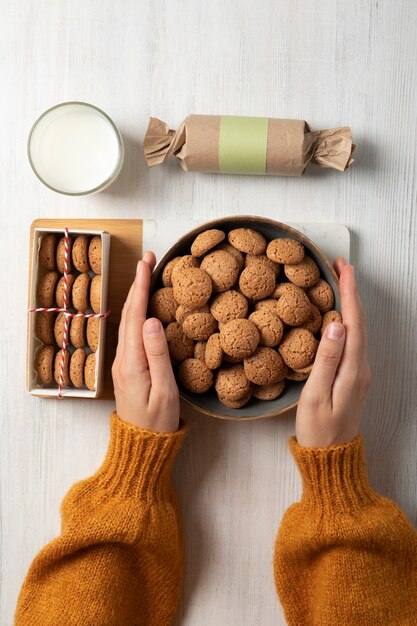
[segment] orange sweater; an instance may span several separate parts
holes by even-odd
[[[184,437],[184,427],[174,434],[158,434],[129,425],[113,414],[109,450],[104,464],[94,476],[73,486],[62,503],[62,534],[42,550],[31,565],[20,594],[15,619],[16,626],[169,626],[173,621],[181,589],[183,562],[178,509],[170,477],[171,465]],[[417,533],[395,505],[371,491],[366,478],[362,440],[359,436],[352,443],[325,449],[302,449],[293,438],[290,445],[303,477],[303,497],[287,511],[277,537],[274,562],[276,585],[290,626],[372,626],[417,624]]]

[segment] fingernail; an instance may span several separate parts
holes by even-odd
[[[338,323],[331,323],[326,329],[326,336],[330,339],[335,340],[341,340],[344,334],[344,327],[342,324]]]
[[[144,331],[147,336],[150,336],[159,334],[162,330],[162,326],[159,320],[155,318],[151,318],[146,321],[144,325]]]

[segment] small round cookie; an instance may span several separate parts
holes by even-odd
[[[218,372],[215,383],[215,388],[217,393],[222,399],[226,399],[232,401],[238,401],[248,394],[251,389],[251,384],[245,374],[243,365],[239,364],[221,368]]]
[[[183,332],[186,336],[195,341],[205,341],[218,330],[217,322],[211,313],[197,312],[193,312],[187,316],[182,325]]]
[[[245,319],[237,319],[227,322],[220,330],[220,334],[221,346],[224,352],[232,357],[239,359],[243,359],[253,353],[259,344],[260,338],[259,331],[252,321]]]
[[[243,364],[246,377],[252,382],[258,385],[263,385],[276,383],[283,379],[287,371],[287,367],[282,358],[277,351],[267,347],[260,347],[251,355],[243,360]]]
[[[262,300],[256,303],[254,307],[254,311],[265,310],[267,310],[274,314],[274,315],[278,317],[277,302],[278,301],[272,298]]]
[[[53,364],[55,353],[53,346],[43,346],[39,351],[37,355],[36,362],[36,368],[38,380],[40,384],[46,385],[52,383],[54,379],[53,374]]]
[[[193,306],[197,308],[204,305],[210,298],[212,291],[212,282],[210,276],[203,270],[199,268],[190,267],[180,271],[175,274],[175,279],[173,276],[173,296],[176,302],[189,306]],[[176,269],[181,261],[174,267],[173,274]]]
[[[84,376],[85,384],[89,390],[94,391],[95,387],[96,380],[95,382],[96,358],[96,354],[93,352],[87,356],[84,367]]]
[[[181,258],[182,257],[178,256],[170,260],[164,267],[162,274],[162,283],[164,287],[172,287],[172,283],[171,276],[173,269],[176,264]]]
[[[275,288],[275,275],[273,271],[264,264],[252,264],[245,268],[241,273],[239,279],[239,287],[242,293],[251,300],[258,301],[271,295]]]
[[[328,325],[335,322],[342,323],[342,318],[341,314],[337,311],[336,310],[332,310],[327,312],[323,315],[321,328],[320,329],[320,330],[322,336],[325,330]]]
[[[84,348],[80,347],[75,350],[71,357],[70,361],[69,372],[69,376],[72,384],[77,388],[83,387],[84,383],[84,368],[86,357],[86,353]]]
[[[289,380],[300,382],[306,380],[309,376],[311,372],[313,367],[313,363],[304,368],[294,369],[287,368],[289,369],[285,377]]]
[[[59,280],[56,287],[55,299],[58,307],[60,308],[64,308],[64,275]],[[67,309],[72,307],[72,291],[76,278],[74,274],[67,274]]]
[[[99,342],[99,332],[100,318],[88,318],[87,323],[86,335],[87,341],[89,347],[92,352],[96,352],[98,348]],[[73,324],[76,318],[73,318],[72,325]]]
[[[210,307],[210,311],[217,321],[224,323],[226,323],[232,319],[245,318],[248,312],[248,302],[244,295],[235,290],[228,290],[214,297]]]
[[[212,370],[219,368],[222,362],[223,356],[223,351],[221,346],[220,337],[220,333],[214,333],[208,338],[205,353],[205,362],[208,368]]]
[[[275,288],[270,297],[279,300],[281,296],[289,294],[294,294],[302,292],[305,293],[304,290],[290,282],[286,282],[282,283],[278,283]]]
[[[60,348],[62,349],[64,336],[65,319],[66,315],[61,311],[57,316],[55,320],[54,329],[54,333],[55,341]],[[68,342],[68,337],[69,333],[67,330],[67,344]],[[70,328],[70,322],[69,320],[68,329]]]
[[[80,272],[87,272],[91,269],[88,260],[88,255],[89,241],[87,235],[79,235],[75,240],[72,247],[72,262],[75,268]]]
[[[179,258],[172,268],[171,273],[171,281],[173,285],[175,280],[178,273],[180,273],[185,269],[192,267],[197,269],[200,265],[199,260],[191,255],[186,255]]]
[[[55,293],[56,285],[58,281],[58,273],[55,271],[50,271],[42,277],[39,281],[37,288],[37,303],[39,308],[49,308],[53,307],[55,300]]]
[[[313,362],[319,343],[307,329],[295,328],[287,332],[280,344],[278,350],[285,363],[292,369],[298,369],[305,368]]]
[[[69,370],[70,354],[69,350],[65,349],[64,359],[62,373],[62,386],[66,387],[70,385]],[[57,385],[59,385],[59,383],[61,372],[62,354],[62,350],[60,350],[55,354],[54,369],[54,378]]]
[[[239,271],[243,270],[245,257],[243,253],[239,250],[230,244],[226,240],[217,246],[216,250],[222,250],[227,252],[233,256],[237,262],[239,267]]]
[[[199,257],[205,254],[210,250],[216,246],[225,239],[225,234],[223,231],[216,229],[209,229],[199,234],[194,241],[191,246],[191,254],[195,257]]]
[[[163,287],[155,292],[150,299],[149,308],[150,314],[160,320],[163,324],[167,324],[171,322],[175,321],[175,313],[178,305],[174,297],[174,293],[173,288],[167,287]]]
[[[54,313],[50,312],[39,312],[35,314],[35,335],[43,344],[50,345],[54,343]]]
[[[310,312],[309,316],[304,323],[300,325],[300,327],[308,330],[314,335],[318,333],[322,325],[322,317],[320,312],[317,307],[312,304],[310,306]]]
[[[276,383],[272,383],[265,385],[253,385],[253,395],[256,399],[265,401],[269,401],[274,400],[281,396],[284,390],[285,386],[285,378],[280,381]]]
[[[305,289],[311,287],[316,284],[320,277],[320,271],[318,266],[314,260],[310,257],[304,256],[303,260],[297,264],[288,264],[284,265],[284,272],[286,276],[291,282],[297,286]]]
[[[83,348],[86,344],[86,318],[82,317],[74,317],[71,321],[69,336],[70,336],[70,343],[76,348]]]
[[[285,238],[280,238],[270,241],[267,247],[266,252],[268,258],[277,263],[284,264],[295,264],[299,263],[303,260],[305,252],[304,246],[299,242],[293,239]]]
[[[245,261],[245,267],[258,263],[266,265],[270,269],[274,272],[275,278],[279,277],[280,269],[280,265],[269,259],[266,254],[256,255],[246,254]]]
[[[91,240],[88,249],[88,260],[92,270],[96,274],[101,274],[102,270],[102,241],[101,236],[94,236]]]
[[[233,230],[228,233],[228,239],[229,243],[242,252],[257,255],[264,254],[266,247],[266,240],[260,233],[249,228],[239,228]]]
[[[285,294],[281,296],[277,303],[277,311],[280,318],[285,324],[292,326],[299,326],[306,321],[310,314],[311,310],[311,305],[309,300],[304,291],[300,289],[299,291],[291,292],[289,291]]]
[[[65,237],[62,237],[58,242],[56,250],[56,265],[58,270],[62,275],[64,272],[65,248]],[[72,240],[73,242],[71,235],[69,235],[68,240],[68,247],[67,268],[67,272],[70,272],[72,268],[71,258]]]
[[[182,330],[181,325],[176,322],[170,322],[165,331],[167,339],[169,352],[171,357],[174,362],[179,363],[194,356],[194,341],[186,336]]]
[[[207,303],[201,307],[196,308],[194,307],[188,307],[185,305],[179,305],[176,310],[175,314],[175,318],[178,323],[181,324],[183,323],[185,319],[189,314],[198,312],[201,313],[209,313],[209,307]]]
[[[56,266],[55,258],[56,254],[56,235],[52,233],[51,234],[43,235],[41,239],[41,242],[39,250],[39,262],[41,266],[50,271],[55,270]]]
[[[283,323],[279,317],[266,308],[253,312],[248,319],[254,323],[258,330],[260,335],[260,339],[259,346],[273,347],[278,345],[282,338],[284,330]]]
[[[101,275],[95,275],[91,282],[90,289],[90,301],[91,307],[94,313],[100,313],[101,305]]]
[[[229,408],[233,409],[237,409],[241,408],[247,404],[251,398],[252,396],[252,389],[250,389],[247,394],[246,394],[239,400],[231,400],[226,397],[223,397],[218,394],[218,398],[220,402]]]
[[[194,348],[194,358],[199,359],[205,362],[205,354],[207,343],[206,341],[200,341],[195,343]]]
[[[86,312],[89,306],[89,294],[91,279],[88,273],[81,273],[76,279],[73,285],[72,290],[72,299],[73,307],[78,311],[84,313]]]
[[[178,371],[178,376],[181,383],[188,391],[195,393],[205,393],[213,385],[213,373],[202,360],[194,358],[189,358],[182,362]]]
[[[333,309],[334,305],[334,294],[330,284],[323,280],[324,279],[319,279],[317,283],[312,287],[307,290],[307,294],[312,304],[315,305],[322,314],[327,312]]]
[[[221,293],[231,288],[237,281],[239,274],[239,267],[235,258],[225,251],[216,250],[204,257],[201,263],[200,268],[205,271],[211,277],[214,293]]]

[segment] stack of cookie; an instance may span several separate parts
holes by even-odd
[[[334,294],[330,285],[321,278],[319,267],[313,259],[305,254],[305,247],[296,240],[285,238],[274,239],[268,243],[262,234],[249,228],[236,228],[227,234],[221,230],[211,229],[199,234],[192,244],[190,254],[172,259],[164,268],[162,274],[163,286],[154,293],[150,301],[150,314],[159,318],[165,327],[172,362],[177,367],[178,380],[189,392],[206,393],[213,385],[220,401],[230,408],[241,408],[253,397],[260,400],[274,400],[283,393],[286,380],[301,381],[308,377],[314,361],[320,334],[330,321],[341,321],[341,315],[334,309]]]
[[[100,236],[88,236],[80,233],[75,239],[70,235],[68,240],[67,283],[67,310],[74,313],[100,313],[101,304],[102,241]],[[86,387],[90,390],[95,390],[96,352],[99,345],[99,318],[74,317],[70,318],[64,362],[63,379],[63,387],[73,386],[79,389]],[[37,350],[35,367],[39,384],[48,386],[59,383],[65,320],[65,313],[37,312],[35,322],[35,334],[43,345]],[[64,308],[64,260],[65,238],[58,239],[54,232],[42,236],[38,255],[39,265],[43,269],[36,290],[37,308]]]

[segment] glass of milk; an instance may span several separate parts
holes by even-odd
[[[28,155],[31,166],[38,178],[48,187],[57,192],[68,195],[81,195],[92,194],[104,189],[114,181],[121,169],[124,157],[124,148],[121,134],[109,116],[97,107],[83,102],[66,102],[57,105],[43,113],[32,127],[28,140]]]

